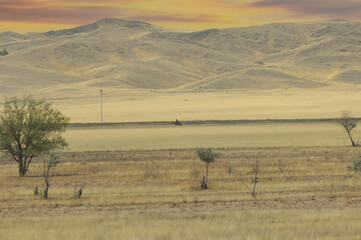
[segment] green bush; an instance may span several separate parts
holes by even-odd
[[[4,56],[8,55],[8,53],[7,49],[2,49],[4,50],[0,50],[0,56]]]

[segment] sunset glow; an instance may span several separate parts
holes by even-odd
[[[148,22],[160,26],[182,30],[197,30],[209,28],[218,28],[237,27],[275,22],[313,21],[334,19],[361,20],[361,2],[357,0],[320,0],[316,1],[308,0],[209,0],[137,0],[106,0],[102,1],[92,0],[79,0],[75,1],[65,0],[0,0],[0,32],[6,31],[25,32],[41,32],[77,26],[93,22],[102,18],[113,17],[129,20],[136,20]]]

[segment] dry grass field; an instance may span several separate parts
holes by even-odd
[[[334,146],[332,147],[238,147],[213,149],[220,154],[210,168],[210,190],[200,190],[199,185],[205,170],[204,165],[196,156],[193,149],[105,151],[64,152],[52,183],[49,193],[50,200],[43,200],[33,194],[33,186],[42,184],[38,162],[33,162],[26,178],[17,177],[17,167],[12,161],[1,161],[0,170],[0,239],[361,239],[360,223],[361,219],[361,175],[350,172],[347,167],[361,152],[360,148]],[[258,159],[260,168],[257,199],[253,198],[248,188],[251,186],[252,168]],[[87,183],[82,199],[74,199],[73,194],[73,187],[75,183]]]
[[[170,121],[168,125],[136,124],[104,127],[69,127],[64,135],[70,146],[63,153],[49,192],[50,199],[46,200],[34,195],[33,186],[43,184],[38,160],[31,164],[28,174],[25,178],[19,178],[16,164],[9,160],[0,160],[0,239],[214,239],[360,239],[361,197],[361,174],[354,174],[347,169],[348,165],[361,154],[361,149],[349,147],[350,142],[342,127],[333,122],[325,122],[214,124],[187,125],[187,120],[219,119],[223,120],[246,119],[273,119],[332,118],[339,117],[343,110],[350,110],[355,116],[359,116],[359,93],[355,91],[338,90],[332,91],[279,90],[275,91],[188,92],[124,92],[118,96],[114,92],[104,97],[104,118],[106,122],[159,121]],[[71,118],[72,123],[99,122],[99,98],[94,95],[88,98],[58,99],[51,100],[58,109]],[[211,147],[220,154],[210,168],[210,190],[200,190],[200,183],[205,171],[204,165],[196,156],[194,147]],[[254,200],[250,191],[253,164],[258,160],[261,170],[257,187],[258,197]],[[82,199],[74,199],[74,183],[87,183]],[[176,117],[185,122],[182,127],[169,125]],[[355,141],[361,135],[358,128],[354,133]]]
[[[337,88],[307,89],[252,90],[242,89],[238,90],[210,91],[205,92],[159,90],[155,91],[128,89],[120,89],[109,87],[104,87],[103,106],[103,114],[104,122],[128,122],[173,121],[177,118],[182,121],[191,120],[208,120],[267,119],[311,119],[334,118],[340,117],[343,111],[350,111],[355,118],[361,116],[360,103],[360,93],[361,89],[357,86],[351,87],[337,86]],[[40,95],[53,102],[55,107],[71,118],[71,122],[76,123],[100,122],[100,103],[99,88],[94,89],[87,89],[87,97],[80,97],[63,92],[56,94],[47,95],[45,91]]]
[[[260,123],[232,124],[226,125],[218,124],[186,125],[179,127],[172,126],[171,124],[167,125],[154,126],[150,125],[139,125],[112,127],[73,127],[68,129],[64,136],[69,142],[69,151],[133,150],[177,149],[193,148],[198,146],[209,147],[260,147],[295,146],[348,146],[350,142],[345,131],[341,126],[334,122],[326,123],[309,122],[309,123],[282,123]],[[361,134],[361,132],[356,128],[354,132],[354,137],[356,141]]]

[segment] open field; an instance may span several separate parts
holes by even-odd
[[[155,92],[143,90],[104,88],[103,105],[103,114],[104,122],[138,122],[161,121],[173,121],[177,118],[182,121],[193,120],[233,120],[242,119],[246,120],[267,119],[319,119],[340,117],[343,111],[350,111],[354,117],[361,117],[361,107],[360,89],[356,86],[352,88],[343,87],[322,89],[256,90],[239,90],[198,92],[160,91]],[[70,96],[66,98],[63,93],[50,95],[35,95],[38,97],[43,96],[52,101],[58,109],[71,118],[71,123],[89,123],[100,122],[100,102],[99,89],[92,89],[87,97]]]
[[[352,174],[346,167],[361,153],[361,148],[352,148],[344,130],[336,122],[299,122],[216,124],[198,124],[187,125],[187,120],[282,119],[338,118],[344,110],[351,110],[355,117],[361,116],[358,91],[293,91],[286,95],[287,90],[276,91],[242,92],[173,93],[167,92],[129,92],[119,96],[112,95],[104,97],[104,118],[106,122],[159,121],[173,121],[177,118],[185,122],[184,126],[135,124],[97,127],[69,127],[64,135],[69,143],[69,149],[64,152],[49,192],[50,200],[42,200],[32,194],[34,186],[42,184],[38,162],[32,163],[27,177],[19,179],[16,165],[10,161],[0,161],[0,239],[207,239],[360,239],[361,187],[361,174]],[[99,98],[93,96],[88,98],[53,99],[54,105],[72,119],[73,123],[99,122]],[[195,156],[194,147],[211,147],[221,154],[210,168],[210,190],[202,191],[199,186],[204,172],[204,165]],[[258,199],[253,199],[248,188],[251,184],[252,166],[258,160],[261,168]],[[79,199],[73,199],[73,183],[87,183],[83,197]],[[361,135],[360,130],[354,132],[355,141]]]
[[[315,123],[311,122],[309,123],[253,123],[224,125],[220,124],[214,125],[203,125],[165,126],[156,126],[150,125],[111,127],[69,128],[64,135],[68,141],[70,151],[93,151],[116,150],[141,150],[164,149],[179,149],[199,147],[201,146],[208,147],[264,147],[287,146],[348,146],[350,142],[344,129],[336,123]],[[361,134],[357,128],[354,134],[355,141]]]
[[[5,239],[160,239],[361,239],[360,223],[361,219],[361,174],[352,174],[347,168],[351,160],[356,159],[361,152],[360,148],[334,146],[332,147],[252,147],[218,148],[219,156],[210,168],[210,190],[203,191],[199,189],[200,180],[204,173],[204,165],[196,157],[193,149],[80,152],[64,152],[49,192],[50,200],[42,200],[33,195],[33,186],[42,184],[37,161],[32,164],[27,177],[21,179],[17,175],[17,167],[12,161],[1,161],[0,170],[0,238]],[[260,161],[260,169],[258,189],[259,195],[258,199],[253,199],[248,188],[251,184],[252,168],[256,160]],[[83,197],[79,199],[73,199],[73,184],[77,183],[87,183]]]
[[[186,125],[189,120],[315,119],[336,118],[349,109],[356,118],[361,116],[359,92],[355,89],[245,91],[187,92],[120,90],[105,89],[106,94],[103,99],[104,122],[124,122],[174,121],[176,117],[185,122],[184,126],[135,124],[105,127],[69,127],[64,135],[69,143],[69,149],[64,152],[51,186],[48,201],[33,195],[33,186],[42,184],[38,162],[33,162],[27,177],[19,179],[16,165],[10,161],[0,161],[0,239],[227,239],[360,239],[361,187],[361,174],[351,174],[346,168],[361,152],[361,148],[352,148],[344,130],[334,122],[302,122],[211,124]],[[72,123],[97,123],[100,118],[99,98],[94,91],[89,97],[59,98],[61,94],[51,99],[55,107],[71,118]],[[220,155],[210,169],[210,190],[202,191],[198,188],[204,172],[204,166],[195,156],[194,147],[213,147]],[[259,198],[253,199],[248,188],[251,184],[252,166],[257,159],[260,163]],[[73,197],[73,183],[87,183],[83,197],[79,200]],[[357,128],[354,134],[356,141],[361,134]]]

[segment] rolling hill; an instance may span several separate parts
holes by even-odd
[[[4,95],[38,91],[48,94],[56,92],[67,92],[67,94],[84,94],[84,89],[97,88],[101,85],[114,88],[151,89],[167,89],[175,91],[233,89],[320,88],[324,87],[357,86],[361,84],[361,26],[360,22],[332,21],[305,23],[282,23],[230,29],[212,29],[196,32],[182,32],[166,29],[142,22],[108,18],[90,24],[74,28],[44,33],[34,33],[22,34],[10,32],[0,33],[0,49],[7,48],[9,55],[0,57],[0,94]]]

